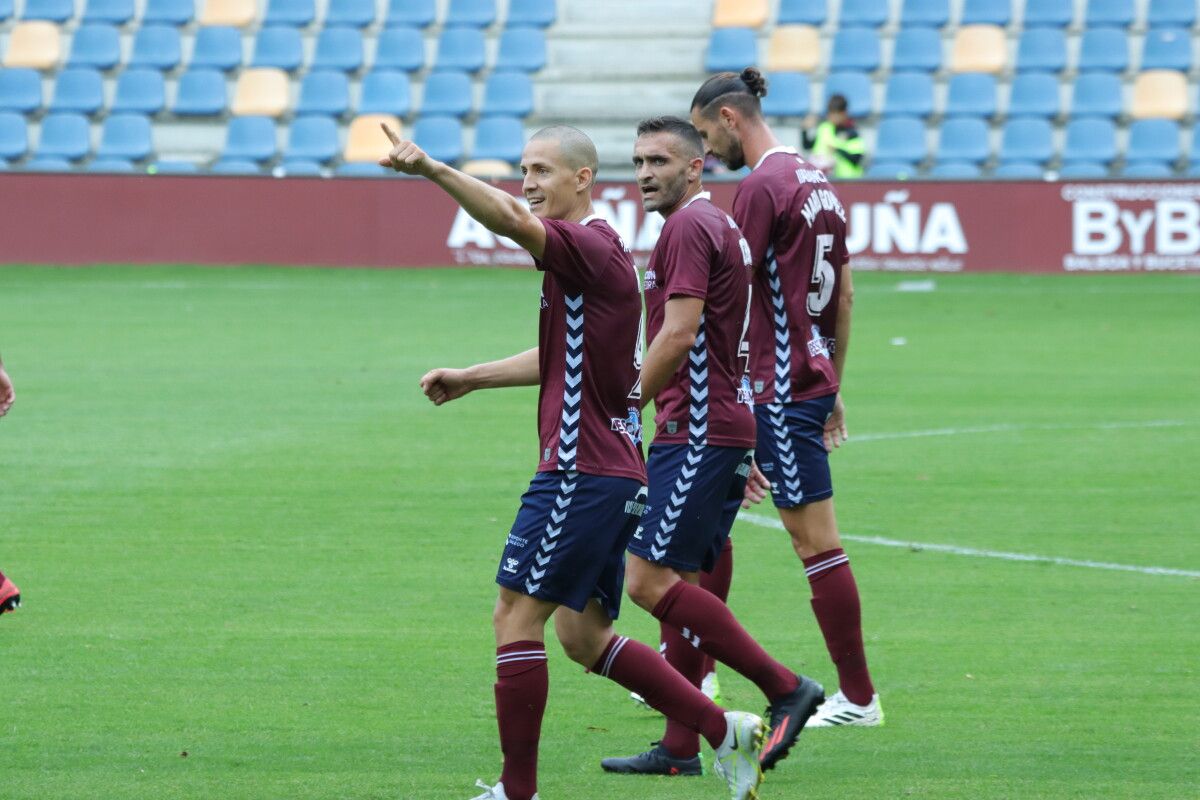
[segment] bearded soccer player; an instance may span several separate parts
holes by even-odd
[[[700,569],[711,570],[722,550],[741,503],[753,458],[755,424],[740,355],[750,297],[750,250],[732,218],[715,207],[702,186],[703,142],[693,125],[676,117],[659,117],[639,124],[633,160],[645,210],[667,218],[644,278],[650,344],[641,371],[642,402],[656,401],[656,432],[648,463],[649,489],[646,513],[629,546],[628,589],[631,599],[659,619],[666,660],[698,688],[704,675],[704,654],[730,666],[759,686],[770,703],[771,735],[760,759],[765,770],[784,757],[824,696],[821,687],[772,659],[738,622],[723,601],[698,585]],[[632,757],[604,759],[601,767],[610,772],[671,775],[700,775],[699,736],[670,719],[663,739],[652,750]]]
[[[20,605],[20,590],[0,571],[0,614],[16,610]],[[2,360],[0,360],[0,417],[4,416],[12,406],[15,400],[15,393],[12,382],[5,369]]]
[[[670,718],[704,736],[716,751],[718,771],[727,781],[732,800],[756,797],[762,774],[758,761],[766,724],[754,714],[722,711],[649,647],[613,633],[622,591],[625,549],[644,509],[646,476],[640,443],[640,409],[637,387],[641,347],[641,306],[636,269],[618,234],[592,211],[591,192],[598,161],[594,144],[581,132],[568,126],[551,126],[534,135],[524,150],[521,165],[528,208],[510,195],[430,158],[413,143],[401,140],[385,126],[394,147],[380,165],[431,180],[454,198],[467,213],[495,233],[512,238],[532,255],[543,277],[538,346],[509,358],[464,369],[433,369],[420,380],[425,393],[437,406],[478,389],[539,384],[540,463],[507,538],[496,580],[500,587],[494,618],[497,649],[496,711],[504,763],[501,779],[475,800],[536,800],[537,748],[549,688],[543,628],[552,615],[559,640],[569,658],[633,691]]]
[[[782,147],[762,116],[760,100],[768,88],[759,70],[749,66],[739,74],[722,72],[705,82],[692,100],[691,119],[705,140],[707,150],[734,171],[751,164],[752,172],[738,185],[732,213],[749,244],[755,267],[750,329],[752,386],[758,430],[755,473],[751,475],[749,498],[758,499],[768,484],[782,521],[803,564],[812,589],[812,606],[838,674],[840,690],[823,704],[808,726],[882,725],[884,716],[869,673],[862,638],[860,600],[848,558],[841,546],[834,511],[828,453],[846,439],[844,408],[839,392],[849,339],[852,292],[844,207],[823,174],[790,148]]]

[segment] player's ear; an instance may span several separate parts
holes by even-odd
[[[723,125],[728,129],[732,129],[737,126],[738,116],[736,110],[729,106],[721,106],[718,111],[719,117]]]
[[[590,192],[591,188],[594,183],[594,174],[590,167],[582,167],[577,170],[576,177],[577,193]]]
[[[688,164],[687,177],[690,183],[699,181],[703,171],[704,161],[703,157],[698,156],[691,159]]]

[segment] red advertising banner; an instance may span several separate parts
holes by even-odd
[[[30,175],[1,175],[0,235],[4,243],[0,263],[96,264],[123,263],[263,264],[398,267],[450,265],[528,265],[528,254],[477,224],[435,186],[413,179],[286,179],[167,176]],[[1200,183],[1170,182],[927,182],[893,183],[857,182],[837,185],[854,267],[858,270],[924,272],[1024,272],[1031,273],[1200,271]],[[643,261],[655,243],[663,221],[659,215],[644,213],[633,183],[602,183],[596,187],[596,212],[609,220]],[[721,182],[710,186],[717,204],[728,209],[737,185]],[[508,181],[500,186],[516,194],[520,184]]]

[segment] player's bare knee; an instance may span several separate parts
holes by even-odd
[[[678,580],[678,575],[671,570],[655,565],[631,555],[628,561],[628,569],[626,577],[627,592],[631,600],[641,608],[651,612],[672,584]]]
[[[589,630],[579,626],[574,626],[569,631],[560,630],[557,635],[567,657],[585,667],[589,668],[597,662],[612,634],[606,635],[604,631]]]

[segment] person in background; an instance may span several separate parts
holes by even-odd
[[[824,119],[819,121],[815,115],[810,115],[804,122],[802,133],[803,148],[810,152],[810,161],[820,169],[831,174],[836,179],[860,179],[864,172],[865,146],[853,119],[848,113],[848,104],[844,95],[836,94],[829,98]]]

